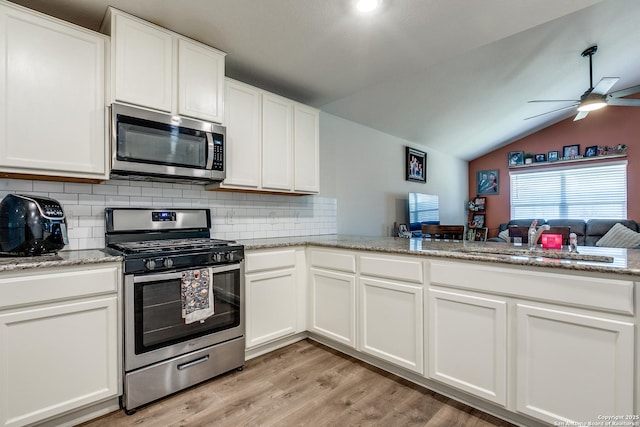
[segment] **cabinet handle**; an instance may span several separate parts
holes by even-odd
[[[177,365],[177,369],[179,370],[183,370],[195,365],[202,363],[208,360],[209,360],[210,356],[206,355],[198,359],[196,359],[192,361]]]

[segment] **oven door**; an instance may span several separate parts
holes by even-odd
[[[244,279],[243,262],[228,265],[213,267],[213,282],[214,314],[203,321],[187,324],[182,317],[181,282],[183,272],[177,271],[156,274],[125,275],[124,315],[125,321],[125,370],[129,371],[232,339],[244,336]]]

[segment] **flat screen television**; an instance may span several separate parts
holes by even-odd
[[[409,227],[411,231],[421,231],[421,224],[440,224],[439,211],[439,199],[437,195],[432,195],[421,193],[409,192],[408,197]]]

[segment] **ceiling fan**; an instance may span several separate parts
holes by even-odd
[[[533,116],[524,119],[527,120],[547,114],[577,107],[577,114],[574,118],[574,121],[580,120],[586,117],[589,112],[602,108],[608,105],[625,106],[640,106],[640,99],[628,98],[623,97],[640,92],[640,85],[635,86],[607,94],[619,79],[619,77],[603,77],[594,88],[593,83],[593,77],[592,58],[599,48],[595,45],[584,50],[581,54],[582,57],[589,57],[590,86],[578,100],[539,100],[529,101],[529,103],[552,102],[571,102],[574,104]]]

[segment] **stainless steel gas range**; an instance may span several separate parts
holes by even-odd
[[[244,247],[234,242],[210,238],[210,209],[160,209],[106,208],[106,252],[124,256],[124,393],[121,406],[130,414],[138,407],[233,369],[241,369],[244,363],[245,338],[244,333]]]

